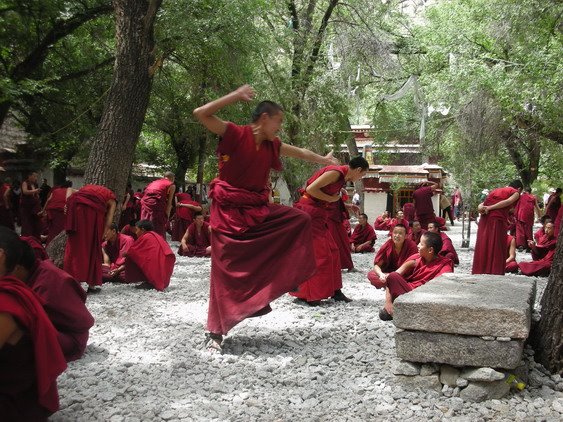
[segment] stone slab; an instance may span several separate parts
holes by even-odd
[[[513,369],[519,366],[522,358],[524,340],[513,340],[509,342],[487,341],[478,337],[438,333],[430,333],[404,330],[395,334],[397,357],[407,361],[425,363],[431,362],[447,364],[457,366],[469,366]]]
[[[527,339],[530,330],[532,310],[535,298],[536,282],[533,278],[514,275],[472,275],[451,273],[443,275],[412,291],[397,298],[394,304],[394,323],[398,328],[431,332],[471,335],[480,336],[509,337],[513,339]]]

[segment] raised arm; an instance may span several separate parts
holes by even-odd
[[[250,85],[243,85],[236,90],[220,98],[210,102],[200,107],[196,108],[193,112],[194,117],[198,119],[208,130],[220,136],[224,134],[226,129],[227,123],[215,115],[221,109],[231,104],[241,101],[251,101],[255,95],[254,91]]]
[[[328,202],[335,202],[341,199],[339,194],[332,195],[332,196],[325,193],[321,190],[324,187],[339,180],[340,176],[340,173],[336,171],[327,171],[318,178],[305,189],[307,193],[315,198]]]
[[[497,209],[501,209],[509,206],[516,202],[519,199],[520,195],[517,191],[510,196],[510,197],[495,204],[488,206],[483,206],[486,211],[486,212],[491,211]]]
[[[316,163],[327,166],[328,165],[339,165],[339,160],[332,156],[332,151],[326,155],[322,156],[311,151],[307,149],[303,148],[296,147],[288,144],[282,143],[280,150],[281,155],[284,156],[301,159],[302,160]]]

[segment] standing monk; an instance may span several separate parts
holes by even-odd
[[[524,190],[519,200],[515,211],[516,225],[516,246],[521,250],[528,247],[528,241],[533,240],[534,210],[539,217],[541,217],[541,211],[539,208],[536,197],[531,194],[531,188],[527,187]]]
[[[271,310],[269,303],[284,294],[295,289],[314,273],[316,266],[311,257],[313,253],[310,217],[300,210],[270,203],[268,184],[270,169],[282,170],[281,156],[288,156],[327,165],[338,163],[329,153],[325,158],[307,150],[282,143],[276,135],[283,121],[283,112],[280,106],[270,101],[261,102],[254,111],[251,125],[240,126],[222,120],[215,115],[221,108],[239,101],[249,101],[255,96],[251,86],[245,85],[227,95],[194,110],[194,115],[207,129],[221,137],[217,150],[219,161],[219,177],[210,183],[208,195],[212,199],[210,224],[213,232],[211,240],[212,252],[209,307],[207,327],[210,333],[208,348],[220,349],[223,335],[247,317],[263,315]],[[272,271],[272,268],[283,268],[285,271]]]
[[[561,206],[561,197],[562,189],[558,187],[549,197],[546,207],[546,214],[554,221],[556,220],[559,209]]]
[[[209,223],[205,222],[203,214],[201,212],[197,212],[191,225],[186,230],[184,235],[181,240],[181,244],[177,253],[181,256],[196,257],[207,257],[211,256],[211,228]]]
[[[20,211],[21,231],[21,235],[28,236],[32,236],[38,239],[41,239],[41,220],[38,214],[41,212],[41,204],[39,196],[40,190],[37,185],[37,172],[32,172],[27,175],[26,180],[22,182],[21,187]]]
[[[428,231],[431,232],[436,233],[441,236],[442,242],[442,247],[439,253],[440,256],[445,257],[451,259],[454,264],[459,265],[459,260],[458,255],[449,236],[440,230],[440,226],[438,222],[432,222],[428,224]]]
[[[501,275],[505,274],[506,258],[506,241],[508,225],[508,214],[510,209],[515,206],[519,198],[523,186],[520,180],[515,180],[506,187],[495,189],[488,194],[483,202],[478,206],[478,210],[481,215],[478,227],[472,270],[472,274],[497,274]]]
[[[331,217],[335,209],[340,207],[340,190],[348,182],[354,182],[360,180],[367,172],[370,164],[362,157],[354,157],[347,166],[328,166],[317,171],[307,182],[306,189],[302,191],[302,197],[294,206],[310,215],[312,222],[314,253],[317,270],[315,274],[301,285],[297,291],[290,294],[306,301],[313,306],[320,304],[320,300],[332,297],[337,301],[351,301],[341,292],[342,280],[340,258],[340,252],[330,229]]]
[[[6,181],[0,183],[0,225],[8,228],[14,231],[14,222],[11,210],[10,196],[11,194],[11,188],[10,184]]]
[[[61,232],[65,229],[66,218],[65,209],[68,198],[75,191],[72,187],[72,182],[67,180],[59,187],[55,187],[51,192],[44,206],[44,211],[47,215],[47,227],[48,233],[46,241],[47,245]]]
[[[186,232],[189,226],[193,223],[195,214],[204,211],[200,203],[193,200],[191,195],[187,193],[178,193],[175,195],[176,199],[176,209],[174,217],[174,221],[171,238],[172,241],[180,241]]]
[[[63,269],[78,281],[88,283],[88,293],[96,293],[100,291],[99,287],[102,283],[102,245],[104,234],[110,229],[116,207],[116,198],[112,191],[103,186],[95,185],[86,185],[68,198],[67,203],[67,216],[65,228],[68,236],[65,252]]]
[[[415,208],[413,203],[409,202],[408,202],[403,205],[402,210],[405,218],[409,224],[409,225],[413,225],[412,224],[415,219]]]
[[[419,221],[423,229],[427,229],[428,223],[436,220],[434,209],[432,202],[432,198],[438,188],[437,183],[428,181],[420,184],[413,194],[413,200],[415,207],[417,220]]]
[[[351,237],[350,238],[351,251],[355,253],[374,252],[373,246],[377,237],[377,236],[373,228],[368,222],[368,216],[363,213],[359,215],[359,222],[355,227]]]
[[[141,214],[140,219],[151,221],[154,228],[154,232],[159,234],[166,240],[166,228],[172,207],[172,203],[174,196],[175,188],[174,181],[175,177],[172,172],[166,172],[163,178],[151,182],[145,189],[144,194],[141,200]]]

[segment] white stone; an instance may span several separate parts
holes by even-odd
[[[502,380],[506,377],[504,374],[495,370],[491,368],[478,368],[476,369],[466,369],[461,373],[461,377],[467,380],[472,381],[483,381],[488,382]]]

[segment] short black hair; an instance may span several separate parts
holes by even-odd
[[[548,215],[546,214],[540,218],[542,225],[544,225],[548,222],[552,222],[552,218]]]
[[[154,229],[154,227],[151,221],[147,220],[138,220],[135,226],[146,231],[153,231]]]
[[[6,256],[6,269],[8,273],[12,272],[16,264],[18,263],[22,253],[22,242],[18,236],[15,232],[6,227],[0,226],[0,247],[4,252]]]
[[[368,218],[367,214],[363,213],[359,214],[359,216],[361,216],[365,218],[367,221],[368,219]]]
[[[283,111],[283,108],[278,104],[272,101],[265,100],[259,103],[256,107],[252,114],[252,122],[258,121],[262,114],[266,113],[268,116],[272,117]]]
[[[17,263],[18,264],[23,267],[28,271],[32,270],[34,266],[37,259],[35,252],[33,248],[30,244],[25,241],[21,240],[22,252],[19,259]]]
[[[365,158],[361,156],[357,156],[357,157],[352,158],[348,164],[351,169],[361,168],[361,169],[366,171],[369,170],[369,164]]]
[[[429,225],[431,224],[438,229],[439,232],[440,230],[441,225],[436,221],[431,221],[427,224]]]
[[[556,189],[556,193],[560,194],[562,192],[562,188],[559,187]]]
[[[527,187],[523,190],[526,192],[529,193],[533,192],[532,191],[531,187]]]
[[[136,224],[138,220],[137,219],[133,219],[129,221],[129,226],[136,226]]]
[[[73,182],[70,180],[65,180],[61,185],[61,187],[66,188],[72,187],[73,186]]]
[[[520,179],[516,179],[512,181],[508,186],[517,189],[523,189],[523,185]]]
[[[404,229],[406,234],[407,230],[407,229],[405,225],[401,223],[396,224],[393,228],[394,231],[394,228],[399,227]]]
[[[425,238],[427,247],[432,247],[435,255],[439,255],[438,254],[441,250],[443,246],[443,242],[441,237],[439,234],[432,232],[426,232],[421,236]]]
[[[193,218],[195,221],[195,218],[199,216],[203,216],[203,213],[200,211],[198,211],[193,214]]]

